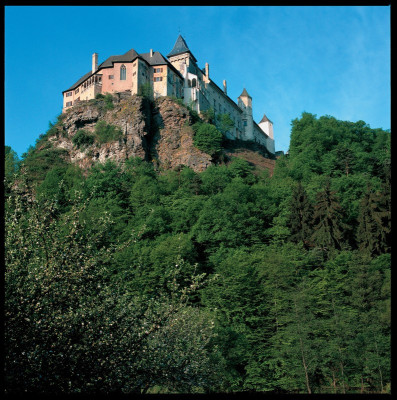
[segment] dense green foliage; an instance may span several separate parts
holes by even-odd
[[[100,121],[96,124],[95,128],[95,132],[96,140],[101,144],[117,140],[122,137],[122,133],[120,129],[114,125],[108,124],[104,121]]]
[[[212,156],[220,152],[222,148],[222,133],[213,125],[208,123],[202,122],[196,122],[193,126],[194,131],[195,131],[193,140],[195,146],[204,152]]]
[[[84,149],[85,147],[90,145],[94,143],[94,136],[90,134],[83,129],[79,129],[74,136],[73,135],[72,141],[75,146],[80,149]]]
[[[252,165],[238,158],[227,165],[213,165],[199,175],[187,167],[177,171],[155,171],[152,165],[139,159],[129,159],[123,167],[110,163],[95,165],[85,177],[78,168],[54,160],[48,148],[24,157],[17,180],[20,188],[9,189],[6,211],[5,339],[6,383],[7,392],[122,392],[145,393],[163,392],[252,391],[283,393],[390,393],[390,234],[391,230],[390,173],[390,132],[370,128],[362,122],[352,123],[305,113],[292,123],[290,154],[277,160],[273,176],[253,174]],[[9,171],[17,171],[9,148]]]

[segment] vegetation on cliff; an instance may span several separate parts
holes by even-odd
[[[6,152],[6,186],[5,381],[7,392],[85,393],[226,392],[257,391],[275,393],[390,393],[390,287],[391,213],[390,132],[368,127],[363,121],[352,123],[306,113],[292,122],[290,154],[277,160],[273,176],[255,173],[249,162],[237,158],[226,164],[211,165],[200,173],[188,167],[155,170],[154,164],[132,156],[122,164],[113,162],[97,163],[86,172],[66,160],[56,147],[32,151],[20,162],[9,147]],[[183,109],[178,114],[164,101],[161,120],[167,121],[167,115],[179,115],[178,126],[184,127]]]

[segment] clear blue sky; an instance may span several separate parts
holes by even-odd
[[[216,7],[211,6],[195,7],[168,6],[111,7],[93,6],[83,7],[61,6],[10,6],[5,8],[5,144],[10,146],[21,156],[62,110],[62,92],[90,70],[92,53],[99,52],[99,63],[112,55],[120,55],[133,48],[140,54],[152,49],[166,55],[171,50],[180,31],[201,67],[209,62],[211,78],[221,87],[223,79],[227,79],[229,96],[235,101],[245,87],[253,99],[253,113],[255,121],[259,122],[264,113],[273,121],[276,150],[288,151],[291,122],[305,111],[321,116],[330,115],[342,120],[356,121],[363,120],[373,128],[390,129],[390,6],[338,7],[296,7],[242,6]]]

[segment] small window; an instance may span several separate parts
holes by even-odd
[[[193,78],[192,83],[192,87],[196,87],[197,82],[195,78]]]
[[[247,120],[244,120],[243,123],[244,126],[247,126]]]
[[[109,75],[109,79],[114,79],[114,75]]]
[[[125,65],[122,65],[120,69],[120,80],[126,80],[126,69]]]
[[[154,77],[154,82],[162,81],[162,77]]]
[[[66,97],[68,97],[72,96],[72,92],[67,92],[66,95]]]
[[[163,72],[163,68],[154,68],[154,73],[159,73]]]
[[[78,87],[75,91],[75,94],[79,93],[79,89]]]
[[[72,102],[71,101],[66,103],[66,107],[72,106]]]
[[[136,71],[134,71],[133,74],[134,77],[136,75]]]

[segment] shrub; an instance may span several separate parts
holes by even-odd
[[[139,95],[150,100],[154,99],[153,98],[153,91],[150,82],[146,82],[139,87],[138,95]]]
[[[175,97],[177,96],[171,95],[170,97],[173,101],[181,106],[185,107],[186,108],[187,108],[183,101],[183,99],[179,98]]]
[[[202,151],[212,156],[220,152],[222,148],[221,145],[223,136],[222,135],[215,126],[207,123],[197,123],[192,126],[195,132],[194,139],[194,145]]]
[[[122,133],[120,129],[114,125],[108,124],[104,121],[99,121],[96,126],[95,129],[95,134],[99,143],[105,143],[115,141],[122,137]]]
[[[86,132],[84,129],[79,129],[72,139],[73,144],[78,148],[81,149],[93,144],[94,142],[94,137]]]
[[[105,110],[110,110],[114,108],[113,100],[113,96],[110,94],[106,94],[108,95],[104,96],[105,108]]]
[[[28,152],[23,154],[23,165],[26,169],[27,173],[27,179],[32,182],[39,182],[43,181],[48,171],[56,167],[62,167],[68,165],[66,160],[69,152],[65,149],[58,149],[54,148],[44,149],[38,151],[31,147]]]
[[[95,99],[104,99],[105,97],[103,94],[99,93],[95,96]]]
[[[218,114],[216,118],[216,125],[217,127],[221,132],[224,135],[234,127],[234,122],[229,115],[230,114]]]
[[[201,112],[201,116],[205,122],[206,121],[207,123],[214,124],[215,122],[215,113],[213,109],[214,108],[210,108],[206,110]]]

